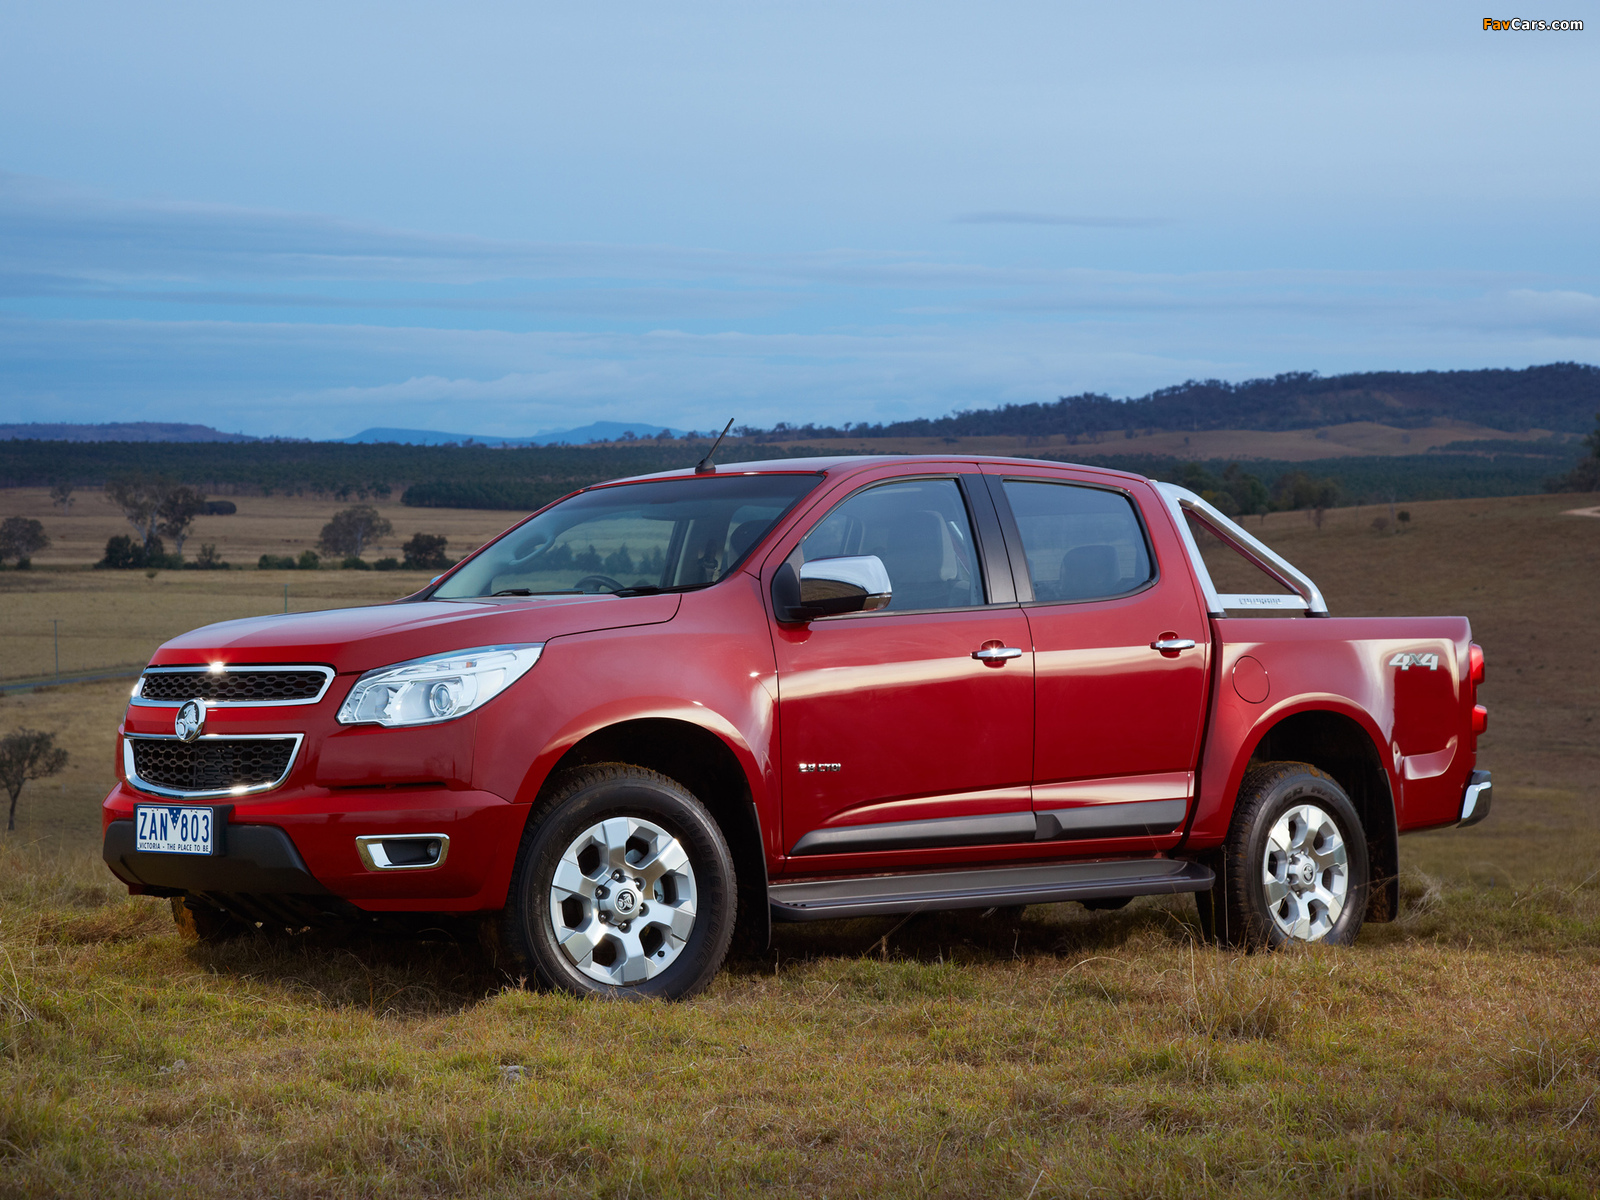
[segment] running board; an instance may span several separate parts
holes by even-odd
[[[777,921],[795,922],[966,908],[1035,904],[1141,895],[1204,891],[1215,882],[1212,871],[1197,863],[1168,859],[1146,858],[1025,866],[962,871],[769,884],[768,890],[772,916]]]

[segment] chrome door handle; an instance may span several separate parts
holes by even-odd
[[[986,662],[1007,660],[1019,658],[1023,655],[1024,651],[1018,648],[1000,646],[982,648],[971,653],[973,659]]]
[[[1195,640],[1182,638],[1169,638],[1155,640],[1150,644],[1151,648],[1163,652],[1174,652],[1194,648],[1196,644]]]

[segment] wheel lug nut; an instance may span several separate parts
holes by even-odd
[[[641,904],[639,912],[640,916],[648,915],[649,907],[648,903]]]
[[[595,891],[595,895],[597,899],[606,899],[609,895],[609,889],[604,886],[598,886]]]
[[[612,879],[616,882],[623,882],[625,878],[624,873],[620,870],[615,870],[612,875]]]
[[[619,931],[625,934],[629,932],[631,926],[631,922],[625,921],[618,926]]]

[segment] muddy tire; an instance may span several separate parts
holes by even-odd
[[[625,764],[604,764],[574,770],[559,780],[530,816],[519,850],[500,927],[502,945],[510,963],[546,986],[577,994],[621,998],[682,999],[703,990],[720,969],[733,934],[737,903],[735,868],[725,838],[706,808],[680,784],[655,772]]]
[[[1370,876],[1365,831],[1347,795],[1335,780],[1309,763],[1269,761],[1250,769],[1241,786],[1226,844],[1204,861],[1218,874],[1212,890],[1195,895],[1206,937],[1234,947],[1262,948],[1312,942],[1347,945],[1355,941],[1366,913]]]

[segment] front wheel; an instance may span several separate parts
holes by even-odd
[[[531,816],[519,853],[502,922],[502,940],[514,959],[531,969],[541,983],[577,994],[680,999],[702,990],[720,968],[733,933],[737,891],[733,862],[721,830],[701,803],[679,784],[655,772],[624,764],[605,764],[568,773]]]
[[[1344,790],[1335,780],[1309,763],[1269,761],[1248,771],[1238,796],[1227,842],[1212,862],[1219,876],[1210,892],[1196,894],[1205,933],[1229,946],[1277,947],[1297,942],[1354,943],[1364,919],[1369,882],[1367,847],[1360,819]]]

